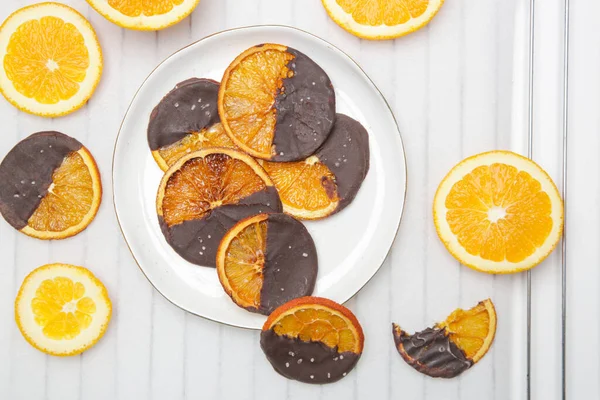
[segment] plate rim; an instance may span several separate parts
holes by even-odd
[[[237,328],[255,331],[261,328],[252,328],[214,319],[189,310],[179,304],[164,293],[156,286],[148,276],[133,252],[120,220],[115,194],[115,161],[117,148],[125,121],[141,90],[153,74],[166,62],[188,48],[215,36],[230,32],[261,28],[281,28],[299,32],[318,40],[348,58],[362,73],[375,90],[377,94],[383,101],[390,113],[397,130],[402,150],[404,169],[403,173],[404,177],[403,198],[400,213],[400,217],[396,226],[394,236],[384,258],[371,275],[360,287],[357,291],[340,304],[345,304],[359,294],[381,269],[389,257],[396,242],[404,215],[408,188],[408,170],[406,150],[398,121],[389,102],[380,89],[355,59],[346,52],[327,40],[317,35],[297,27],[281,24],[259,24],[238,27],[222,30],[203,37],[185,46],[180,48],[163,59],[149,72],[135,92],[122,118],[114,144],[111,165],[111,176],[112,202],[119,230],[128,250],[137,266],[151,286],[155,290],[169,302],[185,312],[213,322]]]

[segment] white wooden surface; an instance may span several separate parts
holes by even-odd
[[[513,368],[525,356],[522,325],[509,325],[515,311],[511,294],[523,288],[524,276],[487,277],[457,265],[440,244],[432,224],[430,207],[436,186],[449,168],[465,156],[496,148],[527,150],[519,106],[525,88],[521,56],[527,45],[523,33],[515,35],[515,25],[527,23],[526,0],[448,0],[431,26],[400,40],[376,43],[359,40],[330,22],[318,0],[203,0],[191,17],[160,34],[126,31],[101,18],[82,0],[64,1],[82,12],[97,30],[104,53],[105,67],[101,85],[87,106],[69,117],[52,120],[22,114],[0,99],[0,155],[4,155],[17,141],[38,130],[58,130],[78,138],[94,153],[103,175],[104,200],[97,218],[83,234],[62,242],[44,243],[16,233],[0,220],[0,399],[124,399],[265,399],[276,398],[445,399],[516,399],[515,392],[523,393],[522,380],[514,379]],[[348,305],[362,322],[367,338],[366,349],[356,370],[338,384],[317,387],[284,380],[275,373],[264,358],[258,344],[258,333],[224,326],[184,313],[156,293],[136,266],[120,234],[112,206],[111,165],[113,144],[123,115],[136,89],[158,62],[181,47],[214,32],[233,27],[270,23],[297,26],[327,39],[354,57],[374,80],[392,105],[401,127],[408,160],[409,185],[404,219],[393,253],[376,276]],[[573,0],[572,30],[568,248],[568,398],[600,398],[600,327],[597,316],[600,305],[599,251],[600,229],[599,133],[600,125],[600,33],[596,20],[600,7],[596,0]],[[13,321],[13,299],[24,276],[37,266],[50,262],[63,262],[86,265],[106,283],[115,306],[112,323],[104,339],[85,355],[64,359],[46,356],[33,349],[22,339]],[[458,306],[468,307],[485,295],[491,295],[498,306],[500,324],[494,347],[481,363],[456,380],[444,381],[429,379],[408,368],[393,348],[390,323],[395,320],[412,331],[430,324]],[[562,0],[537,0],[534,157],[559,183],[562,179]],[[560,251],[533,272],[532,399],[560,399]],[[33,0],[4,0],[0,6],[0,20],[21,6],[32,4]]]

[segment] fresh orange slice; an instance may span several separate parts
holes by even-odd
[[[301,52],[279,44],[264,44],[247,49],[233,61],[224,73],[219,93],[219,114],[225,130],[237,146],[252,156],[266,160],[286,162],[302,160],[313,154],[328,137],[335,118],[335,94],[328,76],[317,64]]]
[[[41,132],[32,135],[20,142],[9,152],[0,165],[0,210],[5,219],[16,229],[30,236],[41,239],[63,239],[74,235],[85,229],[95,217],[101,202],[102,190],[99,172],[94,159],[89,151],[78,141],[58,132]]]
[[[340,26],[350,33],[363,39],[378,40],[393,39],[413,32],[428,24],[435,16],[445,1],[443,0],[322,0],[324,7],[331,18]]]
[[[218,246],[225,233],[239,221],[250,216],[264,212],[281,212],[281,203],[272,182],[262,167],[251,157],[236,150],[221,148],[209,148],[183,156],[165,173],[159,188],[156,202],[157,212],[162,229],[169,244],[185,259],[195,264],[214,267]]]
[[[29,274],[22,284],[15,301],[15,319],[18,327],[24,337],[33,347],[47,354],[58,356],[69,356],[79,354],[94,346],[104,334],[111,318],[112,306],[105,287],[90,271],[84,268],[66,264],[49,264],[38,268]]]
[[[315,285],[318,269],[316,248],[309,233],[302,223],[284,214],[260,214],[241,221],[227,232],[220,243],[216,259],[219,279],[226,292],[237,305],[251,311],[268,315],[279,306],[291,300],[312,294]]]
[[[542,262],[555,248],[561,237],[563,226],[563,203],[556,185],[544,170],[532,161],[514,153],[505,151],[494,151],[476,155],[463,161],[453,168],[438,187],[433,206],[434,220],[438,235],[451,254],[463,264],[480,271],[491,273],[513,273],[530,269]]]
[[[88,3],[100,14],[112,22],[124,28],[139,30],[160,30],[176,24],[191,14],[198,4],[200,0],[87,0]]]
[[[19,9],[7,18],[0,28],[0,48],[3,59],[3,68],[0,68],[0,90],[6,99],[18,109],[32,114],[49,117],[58,117],[72,112],[84,106],[95,90],[101,76],[103,64],[101,50],[95,32],[87,20],[75,10],[62,4],[49,2],[36,4]]]
[[[342,114],[337,114],[335,124],[325,144],[313,155],[302,161],[296,162],[261,162],[263,166],[273,181],[279,193],[285,212],[299,219],[311,220],[324,218],[343,209],[350,204],[357,194],[369,170],[370,157],[368,133],[360,123]]]
[[[457,309],[443,322],[438,324],[433,328],[428,328],[420,332],[410,335],[405,332],[397,325],[393,323],[393,332],[396,346],[403,359],[414,368],[420,372],[433,377],[452,378],[462,373],[480,360],[488,351],[495,336],[497,319],[495,309],[491,300],[487,299],[468,310]]]
[[[266,321],[261,332],[261,347],[276,371],[288,378],[310,383],[327,383],[334,382],[344,377],[356,364],[363,350],[364,338],[362,328],[353,313],[345,307],[327,299],[316,297],[304,297],[289,302],[275,310]]]

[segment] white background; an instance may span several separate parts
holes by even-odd
[[[524,275],[492,278],[459,266],[442,247],[433,228],[430,208],[436,186],[450,167],[468,155],[497,148],[525,151],[524,109],[523,50],[527,51],[525,0],[448,0],[431,25],[403,39],[378,43],[362,41],[346,33],[329,20],[318,0],[202,0],[192,17],[160,33],[126,31],[101,18],[82,0],[65,1],[83,13],[97,30],[105,58],[104,75],[95,95],[85,108],[67,117],[53,120],[25,115],[0,99],[0,152],[2,156],[19,140],[39,130],[58,130],[78,138],[91,150],[99,164],[104,184],[103,204],[95,221],[82,235],[64,241],[48,243],[25,237],[0,220],[0,399],[237,399],[304,398],[435,399],[517,399],[524,389],[521,379],[514,378],[514,364],[523,365],[525,338],[522,324],[511,324],[524,310],[515,308],[513,294],[523,288]],[[339,383],[321,387],[287,381],[275,374],[258,347],[258,333],[221,325],[188,314],[175,307],[154,291],[134,262],[120,234],[112,204],[111,175],[112,148],[124,113],[136,89],[158,62],[185,45],[222,29],[265,23],[286,24],[303,28],[328,40],[355,58],[391,102],[402,132],[408,160],[408,194],[403,222],[392,254],[375,278],[348,304],[365,327],[366,348],[356,370]],[[600,206],[600,160],[600,30],[597,25],[600,5],[596,0],[572,0],[568,234],[567,392],[570,399],[600,398],[600,328],[597,316],[600,308]],[[113,320],[104,339],[84,355],[63,359],[43,355],[23,341],[14,323],[13,301],[23,277],[36,267],[49,262],[65,262],[87,266],[106,283],[114,304]],[[498,307],[499,323],[497,338],[489,354],[478,365],[452,381],[433,380],[410,369],[397,354],[391,338],[391,321],[399,322],[410,332],[440,319],[456,307],[469,307],[483,294],[490,294]],[[560,185],[562,181],[562,0],[537,0],[534,157]],[[560,399],[561,291],[559,250],[533,272],[532,399]],[[2,0],[0,20],[18,8],[34,2],[27,0]]]

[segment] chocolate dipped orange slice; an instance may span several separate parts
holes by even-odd
[[[147,132],[149,145],[155,160],[161,169],[165,171],[184,155],[209,147],[217,147],[236,148],[232,140],[227,136],[219,119],[217,102],[218,98],[219,82],[207,79],[191,78],[176,85],[174,89],[167,94],[154,109],[151,114]]]
[[[263,44],[248,49],[236,58],[227,69],[224,74],[219,92],[219,114],[225,130],[237,146],[256,158],[277,161],[296,161],[305,159],[314,153],[327,139],[335,119],[335,94],[329,77],[313,60],[297,50],[278,44]]]
[[[402,330],[398,325],[393,324],[393,334],[397,350],[405,361],[416,370],[422,373],[433,377],[450,378],[456,377],[477,363],[488,351],[493,341],[495,335],[497,322],[495,309],[491,300],[487,299],[468,310],[457,309],[443,322],[436,324],[433,328],[429,328],[411,335]]]
[[[307,383],[321,384],[334,382],[343,378],[354,368],[362,353],[364,342],[364,337],[361,326],[352,312],[343,306],[327,299],[316,297],[303,297],[285,304],[274,311],[264,324],[261,334],[261,347],[267,358],[277,372],[287,378]]]
[[[221,148],[210,148],[189,154],[178,160],[165,174],[159,187],[156,204],[158,217],[164,236],[173,249],[185,259],[195,264],[214,267],[218,246],[226,232],[238,222],[243,219],[262,212],[281,212],[281,203],[271,180],[261,166],[249,156],[236,150]]]
[[[313,155],[302,161],[292,162],[266,162],[261,163],[273,181],[279,193],[285,212],[297,218],[309,220],[321,219],[340,211],[352,202],[359,190],[369,170],[370,155],[368,134],[365,128],[357,121],[343,114],[337,114],[336,121],[329,137],[322,147]]]
[[[31,135],[20,142],[8,153],[0,165],[0,211],[7,222],[16,229],[27,235],[41,239],[63,239],[74,235],[85,229],[95,217],[101,202],[102,190],[100,176],[94,159],[90,152],[77,140],[59,132],[40,132]]]
[[[217,270],[220,282],[227,293],[237,305],[251,311],[268,315],[281,305],[291,300],[312,294],[316,280],[318,268],[317,253],[312,237],[302,223],[285,214],[260,214],[241,221],[225,234],[217,252]]]

